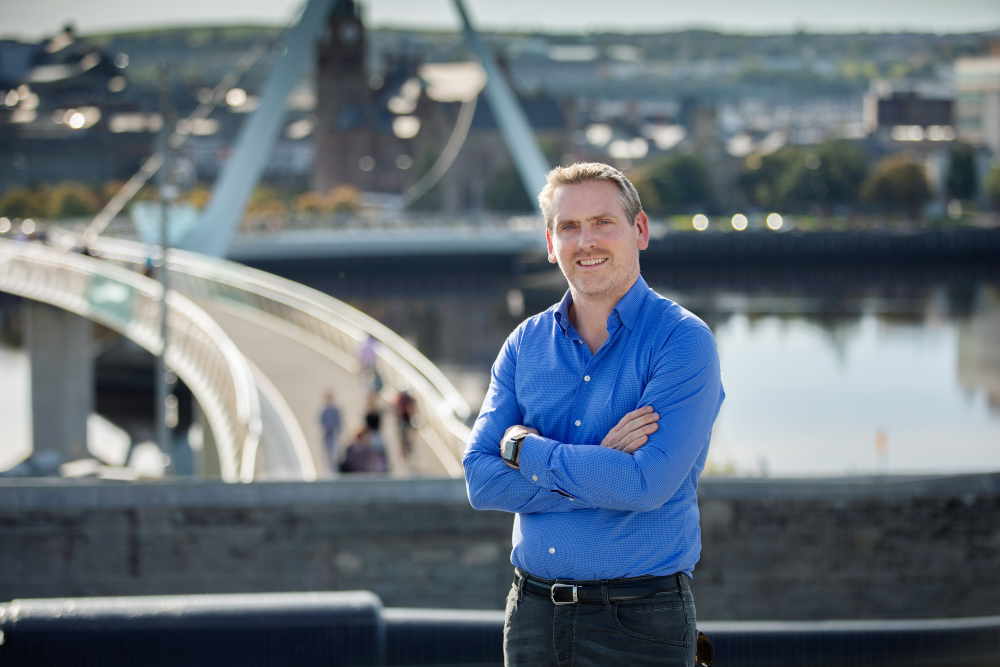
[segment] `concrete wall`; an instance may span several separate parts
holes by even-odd
[[[510,581],[510,515],[470,509],[462,481],[353,479],[335,482],[228,485],[218,482],[172,482],[122,485],[50,480],[3,480],[0,484],[0,600],[36,597],[370,589],[389,606],[500,608]],[[700,619],[926,618],[999,614],[1000,606],[1000,474],[956,477],[818,480],[702,480],[704,557],[696,572],[694,587]]]

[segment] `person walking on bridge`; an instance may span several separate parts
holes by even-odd
[[[342,426],[341,413],[334,400],[334,395],[332,391],[327,391],[324,396],[324,406],[320,414],[320,423],[323,433],[323,444],[332,470],[337,470],[339,458],[338,445]]]
[[[718,354],[711,330],[693,314],[650,289],[640,275],[639,252],[648,246],[649,223],[634,187],[620,171],[603,164],[585,163],[552,169],[538,198],[545,218],[549,262],[558,263],[570,286],[561,302],[524,322],[508,337],[493,367],[490,387],[463,457],[469,498],[475,509],[515,512],[511,562],[516,566],[503,629],[506,666],[601,667],[612,665],[689,667],[694,664],[697,636],[694,600],[688,583],[701,553],[696,489],[708,452],[712,428],[724,398]]]

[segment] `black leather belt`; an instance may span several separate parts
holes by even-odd
[[[535,577],[515,568],[515,584],[526,592],[550,599],[554,605],[579,604],[605,604],[605,600],[609,602],[640,599],[651,597],[658,593],[681,590],[686,576],[682,573],[665,576],[609,580],[605,585],[600,582],[589,581],[585,582],[551,580]],[[605,598],[605,586],[608,594]]]

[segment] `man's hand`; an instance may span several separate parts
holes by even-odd
[[[603,440],[601,446],[618,450],[631,454],[645,444],[648,440],[648,436],[657,430],[659,415],[649,406],[640,408],[625,415]]]
[[[515,425],[508,428],[501,440],[499,446],[502,454],[504,447],[504,443],[508,440],[519,435],[535,434],[539,436],[539,432],[535,429],[519,425]],[[510,468],[517,469],[518,467],[505,460],[504,461]]]

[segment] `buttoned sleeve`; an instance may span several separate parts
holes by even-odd
[[[700,324],[685,327],[667,339],[651,364],[651,375],[635,408],[651,405],[660,416],[658,430],[649,436],[648,442],[632,454],[597,446],[593,443],[569,444],[534,435],[527,437],[522,447],[519,474],[524,482],[541,489],[566,493],[589,506],[625,511],[649,511],[661,507],[676,493],[709,443],[712,427],[724,398],[718,356],[714,338],[707,326]]]
[[[514,380],[517,358],[517,350],[522,330],[518,328],[507,340],[493,366],[490,386],[463,457],[468,496],[473,507],[482,510],[498,510],[517,513],[564,512],[592,507],[587,503],[567,497],[555,489],[539,485],[521,475],[518,470],[510,468],[503,460],[500,453],[500,440],[510,426],[523,424],[523,416],[517,402]]]

